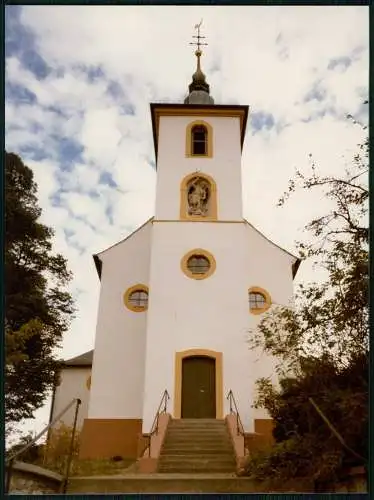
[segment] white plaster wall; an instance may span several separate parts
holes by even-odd
[[[166,388],[171,396],[170,407],[173,411],[175,352],[195,348],[209,349],[223,352],[223,375],[224,397],[231,388],[236,398],[243,422],[248,431],[253,430],[253,419],[262,417],[252,409],[255,379],[273,371],[272,361],[268,358],[257,361],[258,354],[250,351],[247,345],[248,331],[258,320],[258,316],[249,314],[248,287],[257,285],[267,289],[274,299],[281,302],[286,300],[292,289],[290,258],[244,223],[153,222],[153,226],[150,284],[152,298],[148,312],[147,331],[146,374],[144,395],[143,428],[145,432],[149,430],[162,393]],[[205,280],[192,280],[181,271],[180,262],[183,256],[194,248],[204,248],[214,255],[217,265],[215,273]],[[227,402],[224,413],[228,412]]]
[[[265,289],[270,295],[273,304],[269,311],[275,307],[280,306],[292,306],[293,300],[293,288],[292,265],[296,259],[269,241],[259,232],[248,224],[244,224],[248,251],[247,256],[248,287],[259,286]],[[252,363],[249,377],[250,379],[249,391],[251,403],[256,399],[257,393],[255,381],[262,377],[271,377],[274,383],[277,379],[275,368],[276,360],[269,356],[265,356],[260,349],[256,351],[251,351],[251,357]],[[252,409],[253,418],[269,418],[267,412],[262,409]],[[264,315],[254,315],[250,314],[250,328],[253,329],[262,319]]]
[[[99,255],[103,262],[94,355],[93,360],[91,393],[89,405],[89,418],[141,418],[142,410],[144,375],[146,322],[147,312],[134,312],[127,309],[123,301],[123,294],[130,287],[138,283],[148,285],[149,275],[150,243],[152,225],[149,222],[127,239]]]
[[[75,398],[79,398],[82,402],[79,409],[77,424],[77,428],[81,429],[84,419],[87,418],[88,412],[89,391],[87,387],[87,380],[91,374],[91,367],[68,367],[60,371],[60,383],[55,392],[55,397],[52,412],[52,420],[57,417],[60,412]],[[71,427],[73,426],[75,411],[75,405],[73,405],[59,420],[54,427],[57,427],[62,424]]]
[[[213,177],[217,185],[218,207],[218,219],[223,220],[240,220],[242,216],[241,154],[240,137],[240,119],[235,117],[203,117],[205,121],[213,127],[213,158],[189,158],[185,156],[186,140],[186,129],[189,123],[203,118],[201,117],[186,117],[182,116],[170,117],[160,117],[157,171],[157,193],[155,218],[163,220],[178,220],[180,213],[180,186],[184,177],[198,170]]]

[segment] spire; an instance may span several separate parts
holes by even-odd
[[[205,36],[200,36],[200,30],[202,23],[202,19],[199,24],[195,25],[195,29],[197,30],[197,35],[192,37],[198,40],[195,42],[191,42],[190,45],[196,45],[198,49],[194,52],[197,58],[197,68],[195,72],[192,76],[192,81],[189,87],[189,94],[186,98],[184,102],[186,104],[214,104],[214,100],[209,94],[210,89],[209,85],[206,81],[206,75],[202,72],[200,59],[202,54],[201,48],[199,47],[209,44],[201,42],[201,39],[205,39]]]

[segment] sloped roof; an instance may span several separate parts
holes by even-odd
[[[92,366],[93,354],[94,350],[91,350],[78,356],[64,361],[63,364],[66,366]]]
[[[251,227],[264,238],[273,245],[278,248],[282,251],[286,253],[290,256],[295,259],[295,260],[292,266],[292,275],[294,279],[296,275],[299,267],[301,263],[301,259],[275,243],[267,237],[252,224],[247,219],[243,218],[243,221]]]
[[[154,219],[154,216],[150,218],[137,228],[131,233],[121,240],[107,248],[98,253],[93,255],[93,257],[95,265],[99,278],[100,279],[101,279],[102,267],[102,261],[100,257],[102,254],[114,247],[126,241],[143,228]]]

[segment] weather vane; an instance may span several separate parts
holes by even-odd
[[[197,39],[197,42],[190,42],[190,45],[194,45],[197,46],[197,50],[200,51],[200,47],[208,44],[200,41],[201,39],[205,39],[206,37],[200,35],[200,30],[203,20],[202,18],[200,22],[200,23],[195,25],[193,29],[197,30],[197,35],[195,35],[192,37]]]

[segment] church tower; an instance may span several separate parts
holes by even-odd
[[[174,418],[202,415],[206,417],[224,418],[224,393],[236,386],[239,393],[235,366],[245,351],[245,339],[248,321],[247,279],[245,275],[247,246],[244,240],[242,209],[241,156],[249,106],[215,105],[206,78],[201,69],[201,49],[195,51],[197,66],[184,104],[152,104],[151,108],[157,160],[157,188],[155,217],[153,223],[149,286],[152,291],[147,316],[146,357],[143,421],[144,430],[150,425],[158,398],[164,389],[172,390]],[[188,408],[189,403],[182,400],[182,393],[189,394],[188,383],[200,384],[193,377],[198,369],[207,376],[190,396],[197,408]],[[206,387],[209,377],[215,393],[214,406],[212,400],[212,388]]]
[[[223,419],[230,412],[226,394],[233,392],[246,433],[271,424],[264,411],[251,408],[255,397],[255,381],[260,377],[273,375],[273,361],[248,349],[247,341],[250,331],[273,304],[289,305],[292,301],[293,279],[299,263],[298,259],[271,242],[242,217],[241,156],[248,115],[248,106],[215,104],[201,66],[201,35],[197,34],[196,66],[185,102],[173,104],[150,104],[157,169],[156,205],[154,217],[124,240],[95,256],[95,262],[101,281],[101,286],[88,413],[82,428],[81,457],[129,456],[138,452],[139,436],[149,433],[161,398],[165,391],[169,393],[168,411],[174,419],[202,418]]]

